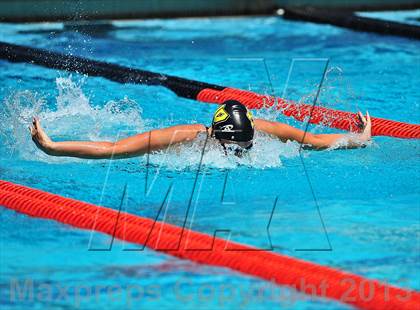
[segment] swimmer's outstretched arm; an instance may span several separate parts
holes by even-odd
[[[352,134],[312,134],[279,122],[273,122],[260,119],[255,119],[255,129],[276,136],[284,142],[288,140],[296,141],[302,144],[308,145],[315,149],[325,149],[337,145],[340,141],[340,148],[355,148],[365,146],[367,142],[371,140],[371,121],[368,111],[365,118],[361,112],[358,112],[358,116],[363,124],[363,128],[360,133]]]
[[[113,159],[133,157],[141,155],[153,151],[164,149],[171,145],[192,140],[201,132],[206,132],[206,126],[198,124],[173,126],[167,128],[154,130],[133,136],[114,142],[72,141],[55,142],[50,139],[41,126],[38,119],[34,117],[33,124],[30,128],[32,139],[39,149],[52,156],[62,156],[83,158],[92,159]]]

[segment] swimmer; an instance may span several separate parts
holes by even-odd
[[[194,140],[201,133],[207,134],[209,138],[218,140],[226,151],[233,150],[235,155],[240,155],[252,149],[254,135],[254,130],[259,131],[277,138],[284,142],[289,140],[298,142],[303,146],[318,150],[334,147],[347,148],[364,147],[371,139],[371,121],[368,111],[364,117],[361,112],[357,112],[361,123],[361,129],[359,133],[343,134],[314,134],[306,132],[283,123],[259,119],[254,120],[251,114],[244,105],[237,101],[230,100],[223,103],[214,114],[211,128],[201,124],[189,124],[179,125],[153,130],[135,135],[115,142],[97,141],[70,141],[56,142],[49,138],[41,126],[39,119],[34,116],[33,123],[29,128],[32,138],[37,147],[48,155],[74,157],[90,159],[115,159],[139,156],[156,151],[166,149],[168,146]]]

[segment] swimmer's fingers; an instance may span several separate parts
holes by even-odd
[[[368,124],[371,124],[371,119],[368,111],[366,111],[366,119]]]
[[[33,117],[32,124],[33,125],[29,127],[31,134],[33,138],[39,133],[40,126],[39,119],[37,117]]]
[[[366,111],[366,115],[367,116],[363,117],[365,124],[364,122],[364,127],[362,133],[361,132],[361,137],[363,141],[370,141],[371,139],[371,119],[368,111]]]
[[[366,111],[366,116],[364,116],[359,110],[358,115],[359,119],[363,124],[365,128],[366,126],[371,124],[371,119],[368,111]]]
[[[37,117],[33,117],[33,122],[32,122],[35,129],[38,130],[40,123],[39,124],[39,119]]]
[[[31,130],[31,136],[32,140],[36,143],[38,142],[39,138],[37,130],[32,127]]]
[[[39,133],[40,133],[39,129],[40,127],[39,120],[37,117],[33,117],[32,124],[33,125],[29,126],[29,132],[30,130],[32,140],[39,146],[39,140],[40,138]]]
[[[364,115],[359,111],[358,113],[358,117],[361,122],[363,125],[366,124],[366,119]]]
[[[31,136],[32,140],[38,148],[42,149],[42,146],[39,140],[38,130],[34,127],[36,126],[30,126]]]
[[[360,111],[357,114],[359,121],[358,127],[361,129],[364,129],[366,125],[367,121],[366,119]]]
[[[31,134],[32,138],[34,138],[34,137],[37,133],[37,128],[36,119],[34,116],[32,120],[32,125],[28,126],[28,128]]]
[[[368,128],[366,129],[371,130],[371,118],[368,111],[366,111],[366,121],[365,128]]]

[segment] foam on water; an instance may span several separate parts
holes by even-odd
[[[28,152],[30,148],[28,146],[29,133],[27,127],[30,123],[31,117],[39,113],[39,112],[45,104],[45,100],[36,93],[29,91],[17,91],[4,99],[3,103],[0,107],[0,139],[2,142],[2,148],[0,148],[0,152],[5,152],[11,156],[17,153],[21,155],[29,155]]]
[[[186,168],[196,168],[198,164],[202,161],[202,165],[217,168],[234,168],[238,166],[250,166],[261,169],[282,166],[281,159],[298,156],[299,149],[299,145],[293,142],[283,143],[279,140],[257,132],[254,141],[254,145],[252,149],[239,157],[229,153],[226,155],[221,145],[213,139],[207,139],[204,134],[200,135],[195,141],[171,147],[167,152],[159,152],[155,153],[150,156],[150,162],[157,165],[163,165],[171,169],[178,170]]]

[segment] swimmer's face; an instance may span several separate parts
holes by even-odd
[[[248,151],[252,146],[253,145],[253,141],[242,142],[220,139],[219,141],[227,154],[228,151],[239,157],[241,157],[242,156],[244,152]]]
[[[252,140],[250,141],[244,142],[234,141],[222,139],[219,140],[222,145],[234,145],[239,146],[239,147],[244,149],[248,149],[252,147],[253,142]]]

